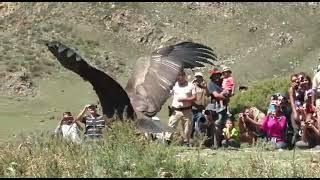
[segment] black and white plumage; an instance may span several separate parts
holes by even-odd
[[[54,41],[45,44],[49,50],[64,67],[72,71],[80,76],[85,80],[90,82],[98,97],[102,107],[103,113],[110,118],[116,113],[122,119],[125,112],[127,118],[136,119],[138,126],[146,131],[158,132],[163,130],[151,122],[151,117],[155,116],[159,111],[170,95],[170,91],[175,84],[178,73],[185,68],[204,67],[204,64],[208,64],[213,65],[213,61],[217,60],[216,55],[210,47],[198,43],[190,42],[184,42],[158,49],[149,56],[142,57],[136,65],[133,73],[128,82],[126,87],[122,88],[120,84],[103,72],[89,65],[75,50],[60,42]]]

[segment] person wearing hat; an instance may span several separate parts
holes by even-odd
[[[192,82],[195,88],[196,98],[197,99],[193,102],[192,109],[193,116],[192,125],[192,132],[191,137],[193,137],[195,131],[198,133],[203,133],[204,131],[201,124],[204,124],[206,121],[204,114],[201,112],[204,110],[208,103],[208,98],[207,93],[208,95],[207,85],[203,78],[203,74],[200,72],[196,72],[194,76],[195,76],[195,80]]]
[[[77,121],[79,121],[85,124],[85,138],[88,139],[97,139],[103,137],[103,132],[106,126],[106,122],[105,117],[97,113],[97,105],[93,104],[89,104],[91,105],[86,105],[77,117]],[[86,112],[88,112],[88,115],[85,115]]]
[[[218,69],[214,69],[209,72],[211,73],[210,80],[208,84],[208,92],[211,98],[211,101],[206,108],[206,110],[210,111],[214,111],[217,113],[217,117],[214,121],[213,126],[214,130],[212,134],[214,137],[213,136],[214,142],[214,146],[217,147],[221,147],[221,142],[223,138],[222,133],[222,129],[224,128],[225,122],[228,118],[227,109],[226,109],[229,98],[226,94],[228,93],[222,89],[221,79],[222,73]],[[223,103],[219,103],[222,99]]]

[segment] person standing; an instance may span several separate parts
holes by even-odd
[[[217,117],[213,119],[214,123],[212,125],[213,127],[209,128],[214,132],[210,134],[214,135],[213,136],[214,144],[214,148],[221,147],[222,135],[222,131],[225,125],[226,120],[228,119],[227,108],[227,104],[229,101],[229,99],[227,90],[223,90],[222,88],[221,79],[222,74],[219,70],[215,69],[211,71],[211,73],[210,80],[208,84],[208,90],[209,94],[211,97],[211,101],[208,105],[206,109],[210,111],[214,111],[217,115]],[[222,99],[223,103],[221,104],[220,102]]]
[[[85,124],[85,138],[88,139],[97,139],[103,137],[103,133],[106,127],[106,122],[105,117],[97,113],[97,105],[93,104],[90,105],[86,105],[84,108],[77,117],[77,121],[79,121]],[[89,112],[88,116],[84,114],[87,112]]]
[[[191,137],[192,125],[192,104],[196,99],[196,95],[195,88],[193,84],[187,81],[186,73],[184,71],[180,71],[177,77],[177,81],[174,86],[171,93],[173,94],[173,98],[171,106],[171,108],[173,111],[169,118],[168,126],[173,128],[176,129],[179,122],[180,120],[184,134],[184,143],[185,145],[189,145]]]
[[[195,74],[195,78],[196,78],[193,82],[193,84],[195,88],[196,95],[196,99],[193,104],[192,107],[193,118],[192,123],[192,132],[191,137],[193,137],[194,132],[199,133],[203,133],[203,127],[201,130],[200,126],[206,122],[206,119],[203,113],[202,113],[208,103],[208,98],[207,93],[208,95],[207,85],[203,78],[203,74],[200,72],[196,72]]]

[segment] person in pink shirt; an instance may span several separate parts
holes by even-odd
[[[226,96],[229,97],[233,96],[235,93],[235,85],[234,78],[233,78],[231,69],[228,67],[224,67],[222,73],[223,77],[222,84],[223,91],[224,91]],[[229,115],[230,114],[230,110],[228,105],[227,110]],[[220,104],[224,102],[222,101],[220,101]]]
[[[265,118],[261,125],[260,129],[267,135],[267,140],[268,140],[274,143],[276,149],[283,149],[287,147],[286,138],[286,134],[285,134],[287,126],[287,121],[286,117],[282,114],[279,104],[275,103],[273,103],[271,109],[270,107],[270,112]]]
[[[229,96],[233,96],[235,92],[235,85],[234,78],[233,78],[231,69],[228,67],[224,67],[222,73],[223,73],[223,77],[222,86],[223,90],[227,90],[229,92]]]

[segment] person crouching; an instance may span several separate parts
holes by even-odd
[[[240,143],[239,141],[240,137],[240,133],[239,132],[233,125],[233,124],[232,120],[228,119],[225,124],[225,128],[223,129],[223,133],[224,139],[222,141],[222,146],[226,148],[230,146],[231,147],[238,148],[240,147]]]

